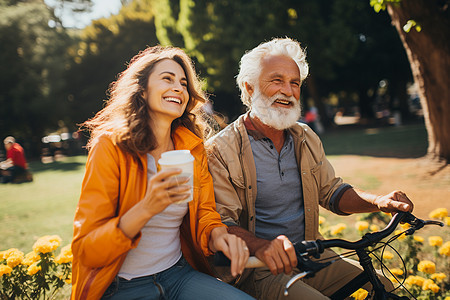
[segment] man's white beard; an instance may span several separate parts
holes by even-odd
[[[291,127],[298,121],[301,115],[301,107],[300,102],[293,97],[287,97],[279,93],[276,94],[270,97],[263,95],[259,90],[259,88],[255,88],[252,98],[251,109],[250,115],[253,117],[257,117],[262,123],[278,130],[283,130]],[[278,99],[286,100],[291,102],[292,106],[285,108],[271,105]]]

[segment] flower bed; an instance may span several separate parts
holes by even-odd
[[[72,255],[70,245],[61,248],[59,255],[53,256],[61,243],[61,238],[56,235],[40,237],[33,245],[33,251],[25,255],[22,251],[13,248],[0,252],[0,299],[54,299],[62,291],[64,287],[71,284],[71,273]]]

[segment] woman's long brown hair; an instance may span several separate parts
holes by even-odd
[[[192,61],[183,50],[175,47],[168,47],[154,46],[142,51],[132,59],[127,69],[121,73],[117,81],[113,82],[110,87],[110,96],[105,107],[101,110],[91,119],[85,122],[81,126],[89,131],[91,135],[86,148],[91,149],[102,134],[109,134],[121,149],[129,153],[140,163],[139,156],[157,148],[158,142],[150,125],[152,121],[150,117],[148,103],[143,97],[143,93],[147,87],[148,79],[156,63],[165,59],[171,59],[180,64],[186,75],[189,100],[183,115],[172,122],[172,131],[180,126],[184,126],[201,138],[203,137],[198,118],[199,108],[206,100],[206,95],[202,92],[200,82],[195,72]]]

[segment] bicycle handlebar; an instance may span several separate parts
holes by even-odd
[[[325,249],[335,247],[351,250],[361,249],[372,245],[380,241],[394,232],[398,224],[401,222],[409,223],[412,227],[406,231],[406,235],[411,235],[417,230],[426,225],[435,225],[444,226],[443,222],[435,221],[426,221],[419,219],[410,213],[408,212],[398,212],[391,220],[387,226],[382,230],[377,232],[367,233],[359,240],[352,242],[341,239],[334,239],[310,241],[303,241],[294,245],[294,248],[302,255],[316,255],[322,253]]]
[[[287,297],[289,287],[299,279],[306,277],[312,277],[317,272],[333,262],[316,262],[306,257],[314,255],[317,259],[322,252],[328,248],[337,247],[349,250],[356,250],[366,248],[379,242],[394,232],[398,224],[401,222],[409,223],[412,227],[406,230],[405,234],[410,235],[426,225],[435,225],[444,226],[443,222],[430,220],[425,221],[418,218],[408,212],[398,212],[391,220],[385,228],[377,232],[367,233],[359,240],[353,242],[341,239],[335,239],[308,241],[304,241],[294,244],[294,248],[297,256],[298,262],[297,268],[303,271],[292,277],[286,285],[284,293]],[[215,253],[214,262],[215,266],[230,266],[230,261],[222,252]],[[266,266],[263,262],[254,257],[250,257],[251,265],[246,264],[246,268],[253,268]]]
[[[300,265],[300,261],[304,263],[305,256],[316,256],[321,254],[325,249],[335,247],[351,250],[362,249],[374,244],[380,241],[394,232],[397,226],[401,222],[406,222],[413,226],[406,231],[406,235],[411,235],[417,230],[427,225],[438,225],[442,227],[445,225],[442,222],[430,220],[425,221],[418,218],[408,212],[398,212],[391,220],[385,228],[380,231],[365,234],[361,239],[353,242],[341,239],[316,240],[314,241],[304,241],[294,244],[294,248],[299,259],[299,266],[297,267],[306,267]],[[215,254],[214,263],[217,266],[229,266],[230,262],[226,256],[223,253],[219,252]],[[256,257],[249,257],[250,264],[246,265],[246,268],[253,268],[265,266],[263,262],[259,261]],[[303,260],[300,260],[300,256],[304,258]]]

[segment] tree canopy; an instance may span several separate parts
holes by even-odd
[[[52,16],[46,6],[40,1],[3,1],[1,4],[0,21],[0,105],[2,109],[0,113],[0,129],[3,135],[10,134],[34,140],[37,144],[46,128],[53,126],[58,120],[58,112],[63,109],[60,102],[56,100],[62,89],[62,82],[58,79],[63,76],[64,71],[65,50],[68,44],[68,38],[65,31],[48,26]]]
[[[29,1],[0,0],[0,69],[0,104],[6,108],[2,112],[0,131],[3,136],[10,134],[37,139],[57,129],[63,124],[75,131],[78,124],[93,116],[104,105],[109,85],[126,67],[128,61],[147,46],[159,44],[178,46],[186,50],[193,59],[216,110],[229,116],[231,121],[244,110],[235,81],[241,56],[248,50],[271,38],[288,36],[298,40],[307,51],[310,73],[302,89],[303,104],[313,103],[320,108],[323,119],[327,117],[327,108],[334,104],[329,99],[338,99],[339,105],[348,108],[359,107],[362,117],[373,118],[373,108],[380,82],[388,82],[387,97],[407,116],[406,83],[411,80],[411,72],[402,43],[386,12],[375,13],[367,1],[353,0],[306,0],[302,1],[286,0],[277,1],[259,0],[234,1],[218,0],[125,0],[119,14],[94,21],[84,29],[64,28],[55,13],[55,7],[47,7],[41,0]],[[80,10],[89,9],[91,0],[58,0],[59,5],[76,5]]]

